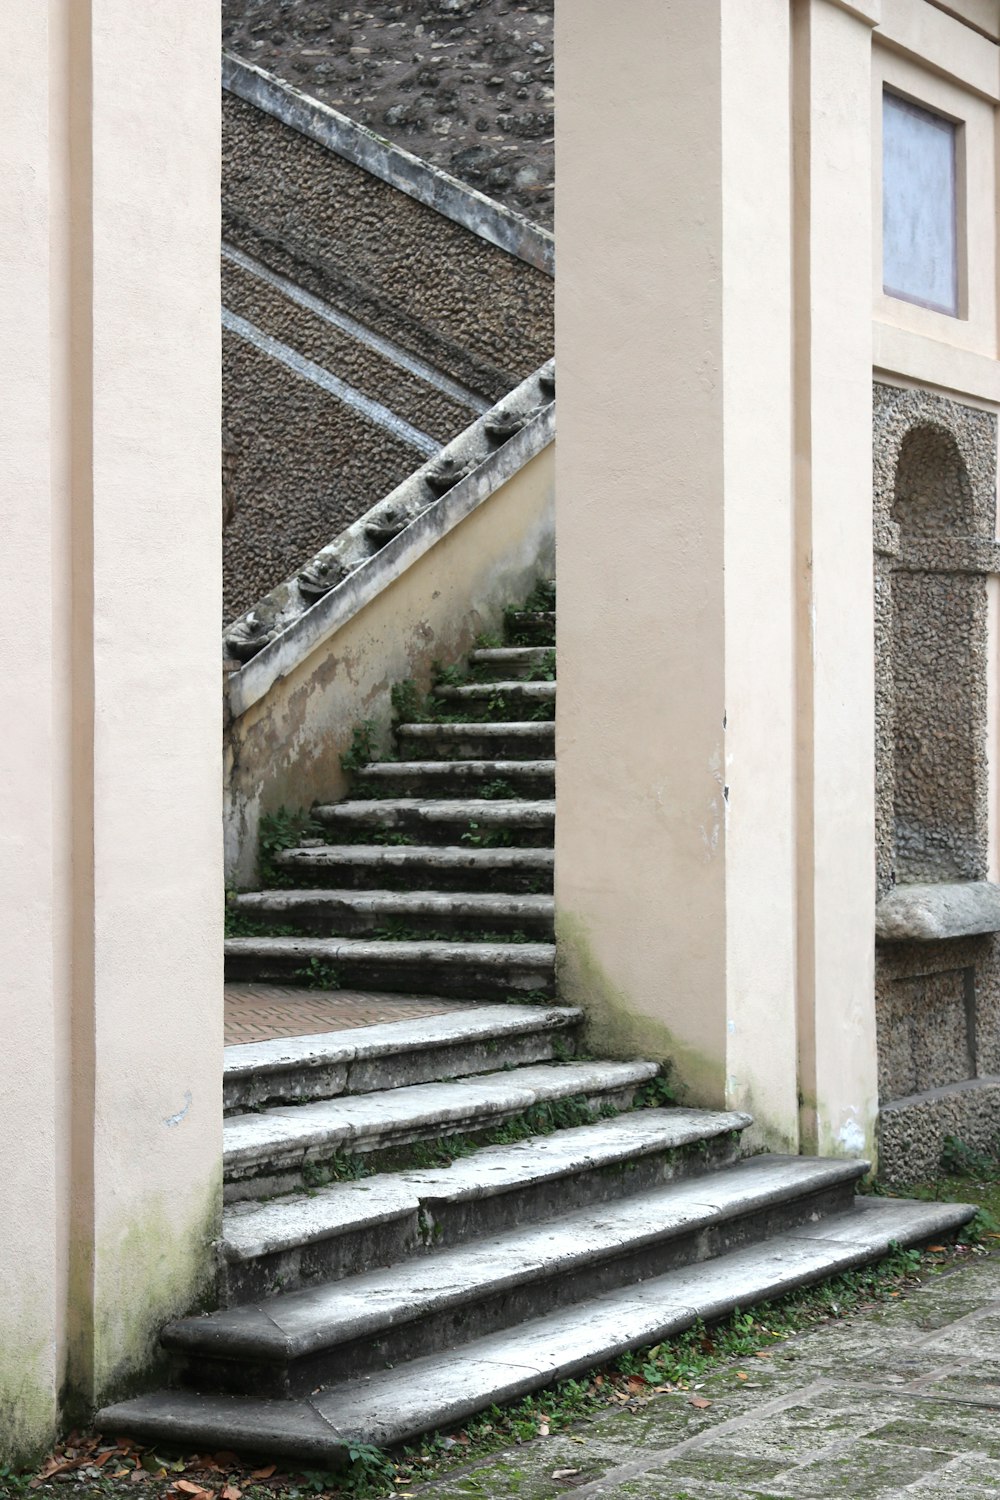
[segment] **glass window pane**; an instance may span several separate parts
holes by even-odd
[[[885,292],[956,316],[958,312],[956,205],[956,128],[953,123],[887,92],[883,99],[883,282]]]

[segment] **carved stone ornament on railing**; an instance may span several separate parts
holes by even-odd
[[[365,537],[373,543],[377,550],[400,534],[422,511],[412,512],[405,506],[388,503],[381,506],[364,525]]]
[[[554,362],[550,362],[524,380],[497,405],[472,424],[335,538],[314,555],[293,578],[278,584],[251,609],[224,630],[225,655],[245,663],[257,655],[407,531],[412,524],[436,506],[485,465],[503,468],[502,445],[538,422],[551,426],[554,385]]]
[[[256,610],[252,610],[231,625],[224,638],[224,648],[229,655],[242,662],[248,661],[267,645],[273,638],[275,633],[273,622],[261,617]]]
[[[485,420],[485,430],[489,438],[498,445],[506,442],[521,429],[535,412],[522,413],[501,408],[489,414]]]
[[[470,462],[463,462],[462,457],[441,457],[427,469],[424,476],[428,486],[436,496],[441,496],[470,474],[476,465]]]
[[[348,576],[352,569],[335,558],[318,554],[297,575],[298,588],[303,597],[311,602],[321,598]]]

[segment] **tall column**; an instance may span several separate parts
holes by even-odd
[[[789,17],[788,0],[763,0],[752,7],[716,0],[626,0],[612,11],[602,0],[575,0],[557,9],[557,79],[559,441],[557,449],[559,668],[556,894],[560,974],[564,996],[584,1003],[602,1045],[671,1057],[691,1102],[749,1107],[764,1141],[794,1149],[797,1144],[794,841],[794,606],[792,521]]]
[[[217,646],[220,582],[218,239],[219,98],[217,18],[211,6],[136,6],[129,0],[52,0],[27,7],[0,0],[9,42],[0,65],[5,80],[4,195],[0,223],[4,360],[0,424],[7,711],[0,749],[3,1034],[0,1116],[6,1147],[4,1230],[0,1246],[0,1458],[23,1458],[45,1446],[57,1428],[142,1376],[164,1319],[195,1304],[210,1280],[221,1201],[222,884]]]
[[[855,1154],[873,1152],[878,1097],[874,1021],[874,625],[872,548],[871,29],[878,19],[878,0],[795,0],[796,372],[796,496],[799,597],[799,1024],[803,1146],[813,1151]]]
[[[53,786],[57,764],[54,717],[60,693],[50,589],[56,533],[51,502],[49,215],[50,211],[48,17],[46,5],[24,7],[7,0],[2,9],[7,42],[0,54],[0,91],[5,103],[0,148],[4,189],[0,199],[0,459],[0,585],[4,601],[3,729],[0,733],[0,963],[0,1119],[3,1129],[3,1226],[0,1235],[0,1459],[29,1453],[49,1441],[57,1425],[64,1259],[59,1223],[59,1099],[66,1086],[60,1044],[60,1015],[54,955],[58,922],[52,885],[58,838],[53,812]]]
[[[222,886],[220,725],[216,651],[221,585],[220,527],[219,136],[218,16],[213,5],[136,6],[133,0],[90,0],[90,190],[73,253],[88,262],[90,305],[79,310],[74,504],[91,517],[88,537],[78,533],[81,557],[90,545],[90,580],[81,579],[77,628],[84,636],[90,609],[89,678],[80,693],[81,714],[90,716],[92,795],[92,912],[77,940],[91,945],[92,967],[74,996],[81,1084],[77,1124],[93,1145],[78,1186],[81,1242],[90,1217],[90,1325],[79,1330],[80,1381],[99,1401],[144,1367],[160,1324],[202,1292],[210,1277],[221,1204]],[[72,15],[87,7],[65,0]]]

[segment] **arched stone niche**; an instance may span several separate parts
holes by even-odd
[[[988,853],[987,734],[987,579],[998,570],[996,541],[996,417],[927,392],[876,385],[874,403],[874,514],[876,649],[876,844],[880,934],[893,936],[877,944],[875,997],[879,1068],[881,1169],[897,1180],[936,1173],[944,1135],[957,1135],[984,1149],[993,1145],[1000,1095],[1000,942],[983,911],[991,898],[1000,912],[1000,892],[986,884]],[[899,928],[892,931],[883,914],[893,907]]]
[[[877,845],[879,898],[898,884],[985,880],[988,844],[986,735],[987,575],[994,571],[996,429],[993,415],[923,392],[875,386],[875,484],[877,743]]]
[[[986,609],[985,579],[981,574],[951,570],[959,560],[954,543],[973,535],[974,517],[969,476],[954,434],[939,424],[923,424],[909,429],[899,449],[891,517],[899,529],[899,548],[891,573],[891,681],[893,728],[893,870],[896,884],[981,879],[986,875],[985,651]]]

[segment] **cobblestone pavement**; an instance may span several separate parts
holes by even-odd
[[[469,1007],[465,1002],[345,990],[323,991],[281,986],[232,983],[225,985],[225,1043],[230,1044],[317,1033],[397,1020],[409,1020]]]
[[[554,199],[553,78],[553,0],[366,0],[356,5],[344,0],[223,0],[223,44],[237,55],[286,80],[539,224],[552,228]]]
[[[548,1500],[561,1495],[639,1500],[850,1500],[975,1500],[1000,1495],[1000,1256],[990,1256],[934,1278],[906,1298],[776,1344],[763,1358],[753,1356],[706,1379],[697,1391],[673,1392],[603,1416],[572,1431],[532,1442],[416,1491],[427,1500]]]

